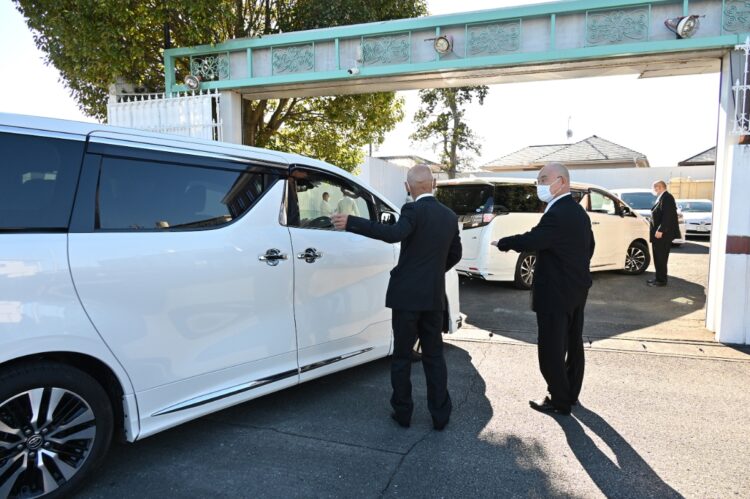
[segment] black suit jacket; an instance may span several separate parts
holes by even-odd
[[[557,200],[541,218],[537,226],[527,233],[503,238],[498,243],[498,249],[511,249],[519,252],[530,251],[536,252],[537,257],[532,288],[532,307],[537,313],[569,311],[584,302],[592,282],[590,271],[590,261],[594,251],[595,243],[589,216],[586,212],[569,194]]]
[[[445,273],[461,260],[462,250],[456,214],[433,197],[429,196],[418,201],[405,204],[402,208],[399,220],[395,225],[385,225],[362,218],[349,216],[345,230],[390,243],[402,242],[397,266],[392,270],[386,297],[386,306],[392,309],[414,311],[442,311],[445,307]]]
[[[662,238],[670,242],[680,236],[676,203],[674,197],[666,190],[661,196],[659,200],[652,208],[652,217],[650,227],[650,239],[652,243],[655,239],[655,232],[659,231],[663,233]]]

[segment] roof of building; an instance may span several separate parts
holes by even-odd
[[[543,145],[529,146],[485,164],[485,168],[495,168],[529,166],[535,166],[554,161],[569,163],[594,163],[602,161],[621,161],[634,163],[638,160],[648,166],[648,160],[644,154],[594,135],[580,141],[570,144]]]
[[[394,156],[377,156],[377,158],[385,161],[404,160],[408,160],[412,161],[416,164],[425,164],[431,166],[442,166],[441,164],[427,159],[423,157],[416,155],[396,155]]]
[[[679,162],[677,166],[687,166],[710,165],[715,164],[716,160],[716,145],[696,155]]]

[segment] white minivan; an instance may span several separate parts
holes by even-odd
[[[463,224],[463,258],[456,267],[460,275],[492,281],[513,281],[518,288],[529,289],[532,284],[536,257],[534,253],[501,252],[489,245],[491,241],[528,231],[538,223],[546,206],[537,198],[535,180],[492,177],[484,178],[472,178],[439,181],[436,196],[456,213]],[[591,263],[591,271],[617,270],[634,275],[642,274],[650,263],[648,222],[605,189],[592,185],[571,182],[571,196],[586,209],[591,220],[596,246]]]
[[[66,496],[103,458],[113,435],[131,442],[217,410],[333,372],[389,355],[392,349],[391,312],[383,305],[390,272],[397,261],[400,246],[334,230],[322,199],[326,192],[329,206],[343,205],[380,224],[396,222],[396,206],[344,171],[321,161],[279,152],[91,124],[0,114],[0,381],[0,497]],[[449,306],[445,327],[450,332],[460,325],[455,271],[448,274]]]

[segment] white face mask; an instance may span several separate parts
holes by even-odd
[[[552,184],[548,185],[536,185],[537,194],[538,198],[543,202],[548,203],[556,196],[551,193],[551,187],[560,179],[558,178]]]

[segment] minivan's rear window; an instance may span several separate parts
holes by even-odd
[[[80,169],[84,146],[84,141],[71,140],[9,133],[0,133],[0,150],[2,157],[0,164],[0,230],[66,230],[68,225]]]
[[[451,209],[459,216],[464,215],[482,213],[492,213],[494,202],[494,186],[489,184],[472,184],[470,185],[447,185],[438,187],[436,195],[439,201]]]

